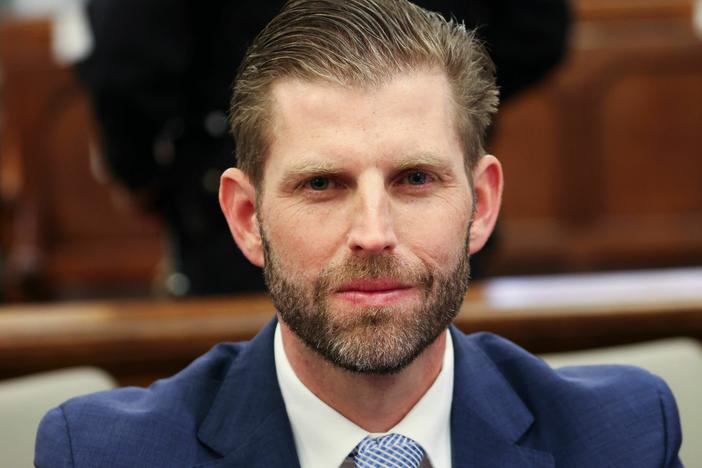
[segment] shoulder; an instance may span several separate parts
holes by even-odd
[[[101,392],[72,399],[47,413],[40,424],[36,444],[35,463],[38,467],[85,466],[174,466],[168,463],[182,464],[184,460],[198,459],[198,446],[194,442],[199,421],[205,417],[207,410],[229,369],[243,348],[243,344],[220,344],[199,358],[182,371],[170,378],[158,381],[147,388],[130,387]],[[131,459],[139,453],[139,460]]]
[[[471,335],[457,334],[457,340],[464,351],[482,353],[518,396],[533,416],[534,420],[525,442],[535,447],[550,447],[572,466],[580,466],[576,461],[578,454],[585,456],[594,450],[604,459],[617,455],[624,466],[642,458],[627,458],[627,454],[637,452],[636,457],[649,455],[649,459],[668,460],[664,467],[675,462],[681,438],[679,418],[673,395],[664,381],[659,377],[641,368],[623,365],[576,366],[553,369],[542,360],[509,341],[489,333],[479,333]]]
[[[606,399],[611,402],[621,399],[634,400],[643,404],[649,401],[643,396],[648,396],[657,402],[659,398],[673,398],[667,386],[661,378],[639,367],[624,365],[598,365],[566,367],[553,369],[541,359],[506,339],[490,333],[478,333],[461,337],[463,343],[484,354],[500,373],[523,398],[538,404],[541,396],[568,398],[572,406],[577,406],[580,402],[594,404],[601,399]]]

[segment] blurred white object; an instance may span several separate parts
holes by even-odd
[[[676,399],[680,416],[683,438],[680,454],[681,460],[687,468],[702,467],[702,427],[702,405],[700,401],[702,385],[702,346],[698,341],[688,338],[675,338],[644,343],[582,351],[545,355],[541,357],[553,367],[598,364],[626,364],[641,367],[663,378],[667,383]]]
[[[622,304],[647,301],[658,301],[675,302],[695,300],[702,300],[702,268],[687,268],[599,273],[496,278],[487,282],[484,289],[486,299],[492,306],[507,308],[536,307],[541,308],[565,306],[582,306],[612,304]]]
[[[80,4],[84,4],[87,0],[11,0],[9,3],[9,8],[12,15],[20,17],[33,17],[52,16],[63,9]]]
[[[693,25],[697,35],[702,40],[702,0],[696,0],[693,9]]]
[[[59,64],[68,65],[76,62],[88,56],[92,51],[94,43],[85,8],[86,0],[12,0],[9,5],[9,13],[13,16],[19,18],[50,18],[52,22],[52,46],[54,58]]]
[[[52,40],[53,51],[54,57],[58,63],[65,65],[71,64],[86,58],[92,51],[94,46],[94,42],[86,12],[84,6],[78,3],[74,4],[60,11],[53,17]]]
[[[85,367],[48,372],[9,380],[0,381],[0,467],[28,467],[33,465],[35,438],[39,423],[44,414],[50,409],[73,397],[102,390],[113,388],[116,384],[109,375],[100,369]]]

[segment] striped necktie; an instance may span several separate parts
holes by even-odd
[[[381,437],[375,438],[365,437],[355,448],[350,455],[354,462],[357,468],[418,468],[424,457],[424,451],[416,442],[411,439],[396,433],[392,433]]]

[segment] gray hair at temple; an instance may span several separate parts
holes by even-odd
[[[466,168],[471,169],[483,154],[485,134],[498,103],[494,66],[475,34],[462,24],[425,10],[405,0],[290,0],[252,43],[238,71],[230,111],[231,130],[235,140],[238,166],[259,189],[262,181],[265,159],[271,139],[271,86],[277,79],[294,78],[311,81],[320,80],[346,86],[366,88],[379,87],[399,74],[420,70],[443,69],[451,86],[455,108],[455,122],[463,145]]]

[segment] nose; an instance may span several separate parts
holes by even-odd
[[[355,207],[348,237],[348,245],[351,250],[356,253],[378,254],[384,252],[390,252],[394,250],[397,244],[397,240],[389,195],[384,186],[379,187],[377,183],[374,187],[370,185],[365,187],[359,187],[356,194]]]

